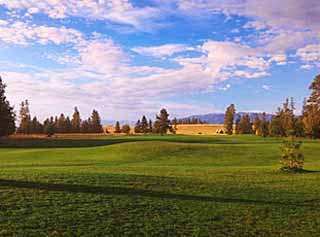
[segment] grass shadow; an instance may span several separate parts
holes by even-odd
[[[291,169],[293,170],[285,168],[280,168],[280,171],[284,173],[293,174],[299,174],[314,173],[319,173],[320,171],[316,170],[312,170],[300,169]]]
[[[133,197],[145,197],[149,198],[170,199],[184,201],[210,202],[231,203],[243,204],[264,205],[272,205],[301,207],[314,206],[312,203],[313,200],[305,201],[301,204],[266,200],[257,200],[238,198],[216,197],[205,196],[201,196],[185,194],[169,193],[161,191],[157,191],[141,189],[124,187],[112,187],[90,186],[86,185],[66,184],[58,184],[48,183],[32,182],[12,180],[8,180],[0,179],[0,186],[15,188],[31,189],[38,190],[52,191],[59,192],[82,193],[102,195],[126,196]]]
[[[171,135],[167,136],[143,136],[121,137],[110,137],[97,139],[97,138],[33,138],[21,138],[17,139],[13,138],[4,139],[0,139],[0,148],[71,148],[92,147],[112,145],[117,144],[131,142],[137,142],[156,141],[169,142],[191,144],[255,144],[255,140],[249,141],[230,138],[223,138],[192,136]],[[265,140],[264,143],[277,143],[277,141],[271,141]],[[257,143],[264,144],[261,140]]]

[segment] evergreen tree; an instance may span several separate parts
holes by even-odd
[[[72,133],[73,132],[73,128],[72,123],[68,115],[65,121],[65,133]]]
[[[121,133],[121,130],[119,121],[117,121],[115,125],[114,133]]]
[[[31,122],[31,125],[29,129],[29,132],[33,134],[39,134],[43,133],[43,126],[38,120],[36,116],[34,116]]]
[[[134,132],[137,133],[142,133],[142,127],[140,119],[139,119],[135,125]]]
[[[151,118],[149,121],[149,127],[148,132],[152,133],[153,131],[153,124]]]
[[[54,131],[57,132],[58,132],[58,118],[56,115],[53,121],[53,117],[52,116]]]
[[[310,137],[315,138],[320,138],[320,75],[318,75],[311,84],[309,88],[311,90],[311,94],[304,107],[303,121],[305,134]]]
[[[176,132],[177,128],[178,121],[176,117],[171,121],[173,122],[171,122],[174,130],[175,130]]]
[[[44,122],[43,128],[43,132],[49,137],[53,135],[55,133],[54,122],[53,117],[49,118],[51,119],[46,119]]]
[[[295,136],[289,136],[288,140],[284,142],[281,148],[282,153],[280,162],[282,166],[281,169],[287,171],[291,171],[298,172],[303,170],[304,161],[304,157],[301,150],[301,142],[297,142],[294,137]]]
[[[65,133],[66,131],[65,117],[63,113],[62,112],[57,122],[57,132],[60,133]]]
[[[258,135],[259,127],[260,129],[260,124],[261,122],[258,114],[256,114],[254,118],[253,125],[253,130],[254,134]]]
[[[91,117],[91,129],[90,129],[92,133],[101,133],[103,132],[103,128],[101,124],[101,119],[99,114],[98,111],[94,110],[93,111]]]
[[[252,134],[252,126],[249,115],[247,114],[246,114],[242,116],[242,119],[241,117],[238,127],[239,125],[238,131],[239,129],[239,134]]]
[[[125,135],[130,135],[130,131],[131,129],[129,125],[126,124],[122,126],[121,131],[121,132],[127,134]]]
[[[270,127],[270,134],[273,136],[280,136],[285,137],[292,133],[294,133],[294,129],[295,125],[294,124],[296,119],[294,114],[295,108],[293,98],[290,99],[292,100],[286,99],[286,100],[282,108],[278,108],[278,110],[276,114],[272,119]]]
[[[265,112],[262,114],[262,118],[259,124],[259,127],[257,131],[257,135],[259,135],[263,137],[267,137],[269,134],[269,123],[267,119],[267,114]]]
[[[20,109],[19,114],[20,124],[17,132],[20,133],[25,134],[29,134],[30,132],[31,121],[31,117],[30,113],[28,100],[24,100],[26,101],[22,101],[20,105]]]
[[[77,107],[74,108],[74,112],[73,114],[71,124],[72,122],[72,132],[77,133],[79,133],[80,132],[81,124],[80,112],[79,112]]]
[[[232,103],[231,105],[227,107],[225,114],[224,122],[224,126],[227,134],[230,135],[234,134],[233,133],[233,127],[235,112],[235,107]]]
[[[13,110],[13,107],[10,106],[10,104],[5,95],[5,90],[6,86],[2,81],[1,76],[0,79],[0,137],[5,136],[7,136],[15,132],[15,114]]]
[[[295,135],[298,137],[304,137],[305,135],[303,122],[303,118],[304,117],[300,116],[299,117],[295,119],[294,128]]]
[[[238,116],[235,123],[235,134],[240,134],[240,126],[241,116]]]
[[[81,133],[89,133],[90,131],[90,125],[88,120],[84,120],[81,122],[81,126],[80,129]]]
[[[280,122],[280,126],[281,136],[287,136],[293,131],[294,127],[294,123],[295,119],[294,112],[295,108],[293,99],[292,97],[290,103],[288,98],[283,105],[283,109],[281,109],[279,114]]]
[[[141,132],[145,134],[148,132],[148,123],[147,118],[143,115],[141,122]]]
[[[156,124],[155,122],[156,131],[162,135],[166,134],[168,130],[172,131],[172,128],[170,124],[169,115],[166,109],[161,109],[160,114],[156,116]]]
[[[280,120],[280,117],[278,115],[274,115],[276,116],[273,116],[271,122],[269,132],[271,136],[281,136],[282,132]]]

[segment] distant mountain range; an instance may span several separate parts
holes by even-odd
[[[182,118],[182,119],[191,118],[189,119],[195,118],[199,119],[204,122],[210,124],[223,124],[224,122],[224,114],[222,113],[208,113],[210,114],[198,115],[193,115],[186,117]],[[251,120],[253,121],[254,118],[257,113],[261,119],[262,115],[262,113],[258,113],[248,112],[250,113],[244,112],[238,112],[235,117],[235,121],[238,117],[245,115],[245,114],[249,114]],[[267,120],[270,121],[272,117],[272,114],[267,114]]]
[[[210,114],[198,115],[193,115],[186,117],[180,118],[178,119],[182,119],[191,118],[189,119],[195,118],[199,119],[204,122],[210,124],[223,124],[224,122],[224,113],[208,113]],[[250,112],[249,113],[245,112],[238,112],[235,117],[235,121],[239,116],[243,116],[245,114],[249,114],[250,117],[253,122],[253,120],[254,118],[257,113],[261,119],[262,115],[262,113],[258,113]],[[126,124],[133,126],[135,125],[136,121],[122,120],[120,121],[119,121],[121,125]],[[115,125],[116,121],[117,120],[103,120],[102,123],[104,125]],[[270,121],[272,117],[272,114],[267,114],[267,120]]]

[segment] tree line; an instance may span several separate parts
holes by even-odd
[[[88,119],[84,120],[81,119],[79,111],[77,107],[74,108],[74,112],[71,118],[61,113],[60,116],[52,116],[44,120],[43,124],[38,120],[36,116],[32,117],[30,113],[29,104],[28,100],[24,100],[20,105],[19,115],[20,123],[18,128],[16,132],[20,134],[43,134],[52,135],[56,133],[102,133],[103,129],[101,123],[101,119],[97,110],[93,110],[91,115]]]
[[[224,123],[225,130],[227,134],[254,134],[265,137],[268,136],[279,136],[284,137],[291,136],[316,138],[320,138],[320,75],[317,75],[309,87],[311,91],[309,98],[304,100],[303,108],[301,115],[296,116],[294,112],[296,108],[293,98],[286,100],[269,121],[265,112],[260,116],[257,114],[251,122],[250,116],[246,114],[236,118],[236,110],[233,104],[227,107],[225,114]],[[24,101],[20,104],[19,117],[20,123],[17,129],[15,123],[16,116],[13,108],[10,104],[5,95],[5,90],[6,86],[0,76],[0,136],[6,136],[15,132],[23,134],[43,133],[49,135],[56,133],[102,133],[103,129],[98,111],[93,110],[91,116],[85,120],[81,119],[79,110],[76,106],[72,117],[66,116],[63,113],[58,116],[52,116],[46,119],[41,123],[36,116],[32,117],[30,113],[28,100]],[[134,128],[135,133],[140,133],[144,134],[151,133],[158,133],[163,135],[169,131],[172,133],[176,132],[178,124],[185,123],[196,124],[201,122],[200,120],[180,121],[177,119],[170,120],[169,115],[166,109],[162,109],[156,117],[155,123],[150,119],[148,120],[145,115],[137,122]],[[130,134],[131,130],[130,126],[126,124],[121,127],[118,121],[115,126],[115,133],[122,133]]]
[[[177,128],[176,126],[175,119],[171,120],[169,119],[169,115],[166,109],[161,109],[159,114],[157,116],[156,114],[156,119],[154,123],[150,118],[149,121],[145,115],[142,116],[141,120],[139,119],[136,123],[134,127],[134,132],[137,134],[159,134],[163,135],[170,131],[171,133],[175,133]],[[123,133],[130,134],[131,130],[131,127],[127,124],[126,124],[121,127],[119,121],[117,121],[114,127],[114,133]]]
[[[257,114],[252,122],[248,114],[235,118],[236,112],[234,104],[228,106],[225,113],[224,124],[225,130],[227,134],[254,134],[265,137],[268,136],[275,136],[286,137],[291,136],[315,138],[320,138],[320,75],[317,75],[309,87],[311,91],[310,97],[304,100],[302,111],[301,115],[297,116],[294,112],[296,110],[295,103],[293,98],[287,98],[281,107],[279,107],[276,113],[272,116],[271,121],[267,120],[267,114],[263,112],[261,116]]]
[[[199,118],[193,117],[189,118],[191,117],[187,118],[185,118],[179,119],[175,118],[172,120],[176,123],[174,124],[205,124],[207,123],[203,121]]]

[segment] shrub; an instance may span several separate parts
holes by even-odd
[[[127,125],[123,125],[121,131],[122,132],[128,135],[130,134],[130,130],[131,130],[130,126],[126,124]]]
[[[287,140],[283,142],[283,144],[281,148],[282,153],[281,156],[281,160],[280,162],[282,166],[281,168],[282,170],[293,171],[302,171],[303,169],[304,161],[304,157],[302,153],[301,148],[302,143],[295,140],[294,136],[290,136]]]

